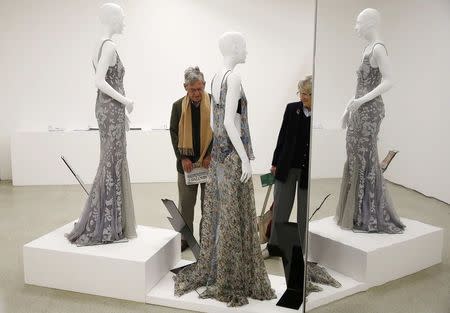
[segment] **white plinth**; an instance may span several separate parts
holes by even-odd
[[[285,277],[269,275],[272,288],[276,291],[277,299],[266,301],[261,301],[249,299],[249,304],[238,308],[231,308],[226,306],[226,304],[213,299],[200,299],[195,291],[179,297],[174,296],[174,283],[173,278],[174,274],[168,273],[150,292],[147,296],[147,303],[157,305],[201,312],[227,313],[232,312],[255,313],[290,313],[294,312],[293,310],[277,306],[275,305],[286,289]],[[309,310],[367,289],[364,284],[342,275],[331,270],[328,272],[342,284],[342,288],[335,288],[328,286],[321,286],[324,290],[319,293],[314,293],[310,294],[305,308]],[[179,265],[188,263],[190,262],[182,261]],[[205,289],[199,289],[200,292]],[[303,310],[300,308],[299,313]]]
[[[140,302],[144,302],[148,293],[167,273],[180,259],[180,236],[177,232],[165,229],[142,226],[138,226],[137,231],[138,237],[127,242],[85,247],[78,247],[68,242],[64,235],[72,230],[73,223],[70,223],[23,246],[24,273],[25,283],[35,285],[90,294]]]
[[[406,227],[404,234],[377,234],[357,233],[339,228],[331,216],[320,220],[311,222],[309,226],[310,233],[308,258],[358,281],[366,283],[370,287],[378,285],[412,274],[442,261],[443,237],[443,229],[412,220],[401,218]]]

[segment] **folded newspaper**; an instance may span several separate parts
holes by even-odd
[[[192,171],[188,173],[185,172],[185,177],[186,185],[193,185],[202,183],[206,183],[208,174],[208,169],[195,164],[194,163],[194,167]]]

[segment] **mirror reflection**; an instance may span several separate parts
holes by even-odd
[[[424,113],[423,101],[417,97],[419,90],[434,90],[426,101],[427,113],[449,107],[443,103],[443,74],[450,66],[446,56],[449,51],[449,41],[435,35],[449,29],[449,3],[445,1],[433,1],[426,6],[406,1],[367,1],[363,3],[347,0],[345,6],[326,0],[318,0],[315,54],[313,129],[312,133],[310,211],[315,210],[326,196],[331,194],[309,224],[308,260],[326,269],[342,286],[333,290],[319,285],[339,298],[355,295],[317,309],[319,294],[310,294],[307,310],[313,312],[359,312],[361,307],[366,311],[392,311],[393,302],[401,312],[427,312],[430,295],[425,295],[417,285],[402,277],[409,275],[423,282],[416,273],[430,267],[440,273],[430,279],[434,281],[443,273],[436,265],[443,261],[442,255],[444,232],[449,223],[442,222],[442,212],[448,209],[448,192],[443,192],[443,185],[448,185],[441,169],[447,167],[448,152],[439,143],[450,132],[438,116]],[[445,284],[436,286],[438,299],[431,310],[445,311]],[[427,80],[419,73],[426,73],[434,78]],[[446,134],[436,140],[436,133]],[[433,23],[421,23],[424,18]],[[402,294],[408,289],[408,298]]]

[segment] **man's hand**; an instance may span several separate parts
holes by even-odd
[[[273,176],[275,176],[276,172],[276,168],[277,170],[276,166],[273,166],[272,164],[270,171]]]
[[[209,155],[205,157],[202,162],[202,167],[206,168],[210,168],[209,167],[211,160],[211,156]]]
[[[192,171],[193,169],[193,165],[191,160],[187,158],[184,158],[180,161],[182,161],[182,165],[184,172],[188,173]]]
[[[346,110],[350,112],[350,114],[352,114],[358,110],[359,108],[364,102],[361,99],[363,98],[357,98],[359,99],[353,98],[352,98],[347,105]]]

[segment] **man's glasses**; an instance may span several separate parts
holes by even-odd
[[[200,93],[204,91],[204,88],[198,88],[196,89],[192,88],[188,88],[188,91],[192,93],[198,92]]]

